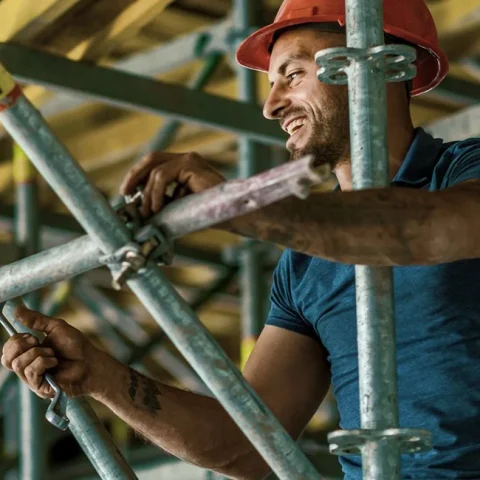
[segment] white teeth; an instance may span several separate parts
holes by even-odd
[[[287,132],[289,135],[293,135],[300,127],[304,125],[304,119],[296,119],[288,125]]]

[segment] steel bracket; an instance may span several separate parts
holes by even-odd
[[[352,67],[356,64],[362,63],[363,64],[368,63],[371,68],[380,71],[384,71],[386,76],[386,82],[401,82],[413,79],[416,75],[416,67],[413,63],[416,58],[416,52],[414,48],[406,45],[381,45],[367,49],[347,48],[343,47],[335,48],[331,48],[320,51],[315,54],[315,60],[319,68],[317,72],[317,76],[320,81],[329,84],[344,85],[348,83],[348,77]]]
[[[369,430],[365,429],[353,430],[341,430],[333,432],[328,435],[328,440],[330,444],[330,453],[337,455],[360,455],[365,447],[373,443],[377,444],[382,442],[386,442],[394,443],[401,453],[416,453],[428,450],[432,448],[432,437],[429,431],[417,429],[403,429],[394,428],[383,430]]]

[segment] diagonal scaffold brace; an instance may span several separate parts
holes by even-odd
[[[128,251],[133,252],[134,261],[130,262],[131,272],[123,278],[178,349],[196,371],[232,418],[280,479],[319,479],[320,475],[307,459],[296,443],[249,385],[225,353],[164,276],[161,270],[151,258],[142,257],[143,244],[138,243],[139,236],[126,225],[96,188],[91,185],[83,171],[64,147],[60,144],[38,112],[22,94],[19,87],[4,69],[0,67],[0,120],[8,132],[23,149],[37,169],[58,195],[90,236],[76,241],[74,247],[82,246],[88,251],[91,269],[98,266],[101,258],[108,258],[114,276],[128,263]],[[172,203],[170,210],[164,209],[161,232],[167,239],[209,226],[252,211],[293,194],[305,197],[311,185],[322,182],[329,177],[328,167],[319,171],[313,167],[312,161],[308,159],[280,167],[280,172],[288,172],[279,183],[273,170],[257,177],[257,182],[265,182],[264,186],[247,181],[228,183],[205,193],[204,197],[192,196],[187,209],[187,199],[176,212],[173,207],[181,201]],[[64,265],[54,265],[61,272],[54,275],[45,260],[51,257],[46,254],[38,265],[46,277],[42,281],[28,282],[31,290],[78,273],[68,268],[70,259],[63,254]],[[0,302],[22,294],[8,289],[14,282],[22,283],[26,278],[15,277],[15,269],[28,266],[27,258],[8,271],[11,276],[6,281],[1,268]],[[250,186],[249,192],[228,197],[232,188]],[[84,255],[83,251],[73,249],[70,243],[69,252],[73,258]],[[182,219],[175,227],[177,217]],[[202,211],[206,204],[210,209]],[[297,169],[305,171],[299,175]]]

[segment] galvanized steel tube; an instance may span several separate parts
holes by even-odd
[[[392,268],[375,268],[364,266],[356,266],[358,352],[359,356],[359,383],[361,428],[366,429],[385,429],[398,427],[398,420],[395,331]],[[385,71],[370,62],[359,60],[351,63],[349,75],[349,93],[352,171],[354,189],[389,186],[389,171],[387,137],[386,80]],[[346,0],[347,22],[347,47],[365,49],[384,44],[382,0]],[[396,441],[368,442],[362,452],[363,476],[364,480],[400,480],[400,457]]]
[[[170,238],[175,238],[196,231],[253,211],[301,191],[303,184],[311,185],[327,179],[329,175],[328,169],[321,171],[314,171],[310,158],[286,164],[243,181],[232,181],[218,186],[202,193],[186,197],[171,203],[151,219],[151,223],[162,228]],[[0,268],[0,301],[6,301],[59,281],[68,279],[100,266],[104,247],[100,248],[86,235],[70,242]],[[0,118],[5,124],[4,115],[0,113]]]
[[[6,301],[23,295],[27,293],[57,282],[82,274],[99,266],[100,262],[101,251],[88,236],[83,236],[65,244],[39,253],[0,268],[0,301]]]
[[[152,218],[151,223],[161,227],[172,238],[179,237],[195,231],[201,230],[236,217],[252,212],[292,195],[302,196],[307,193],[310,187],[329,178],[329,166],[323,166],[316,169],[313,165],[313,158],[306,158],[295,162],[291,162],[243,180],[233,180],[222,184],[196,195],[187,196],[168,205],[158,214]]]
[[[319,475],[293,440],[244,379],[237,369],[163,275],[158,267],[152,266],[128,281],[130,287],[143,303],[179,350],[192,365],[226,410],[281,479],[289,480],[293,478],[318,479]],[[8,131],[25,150],[38,169],[102,250],[112,253],[130,241],[130,235],[126,227],[115,214],[104,198],[91,186],[86,176],[65,149],[61,147],[41,117],[25,98],[15,98],[14,94],[9,94],[8,108],[0,113],[0,119]]]
[[[158,267],[152,267],[144,274],[128,282],[131,289],[139,298],[176,346],[256,448],[269,464],[281,480],[289,480],[293,478],[310,479],[319,479],[320,475],[315,470],[295,443],[247,383],[228,357],[220,348],[209,332],[202,327],[199,320],[166,279]]]
[[[4,480],[19,480],[18,464],[19,465],[18,459],[20,445],[19,430],[19,403],[17,400],[19,393],[19,385],[14,374],[6,378],[11,378],[3,388],[1,392],[2,399],[3,423],[2,467],[0,471],[0,477]]]
[[[58,142],[48,126],[38,112],[31,105],[25,97],[21,96],[16,101],[14,105],[0,114],[0,119],[6,129],[23,149],[27,155],[34,163],[37,169],[58,195],[90,236],[93,241],[102,251],[109,252],[115,251],[130,241],[131,233],[115,214],[112,208],[103,195],[90,184],[86,175],[63,145]]]
[[[263,328],[267,316],[269,300],[269,286],[265,272],[265,250],[260,242],[252,239],[245,239],[242,243],[238,257],[239,267],[239,276],[241,288],[241,313],[242,335],[240,353],[240,364],[243,369],[255,345],[257,339]],[[239,150],[238,173],[239,178],[247,178],[260,172],[266,160],[258,156],[259,145],[247,138],[240,138],[238,145]],[[259,7],[258,0],[233,0],[235,26],[240,31],[246,31],[254,25],[258,19]],[[239,100],[256,105],[258,84],[257,79],[257,73],[239,65],[237,69],[237,76],[239,83]]]
[[[26,155],[18,146],[14,144],[13,165],[14,178],[16,186],[15,233],[15,241],[18,248],[19,257],[23,258],[36,253],[40,246],[39,201],[35,170]],[[19,385],[18,392],[20,404],[19,412],[20,416],[20,479],[25,480],[46,480],[46,466],[47,452],[44,440],[45,430],[45,424],[44,420],[45,410],[44,402],[37,396],[22,382],[18,379]],[[38,308],[39,300],[38,292],[33,292],[28,295],[29,304],[34,308]]]
[[[20,476],[21,480],[46,480],[46,459],[47,455],[45,439],[45,405],[42,400],[33,393],[25,384],[19,385],[20,405],[20,465]]]
[[[114,443],[109,434],[97,417],[86,399],[80,397],[68,399],[67,415],[70,420],[69,430],[70,430],[99,475],[104,480],[136,480],[137,476],[128,464],[119,450]]]

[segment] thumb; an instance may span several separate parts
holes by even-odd
[[[57,323],[55,319],[45,316],[38,312],[29,309],[23,305],[17,305],[13,312],[15,319],[19,321],[23,325],[28,328],[46,333],[47,335],[51,333],[55,327]]]

